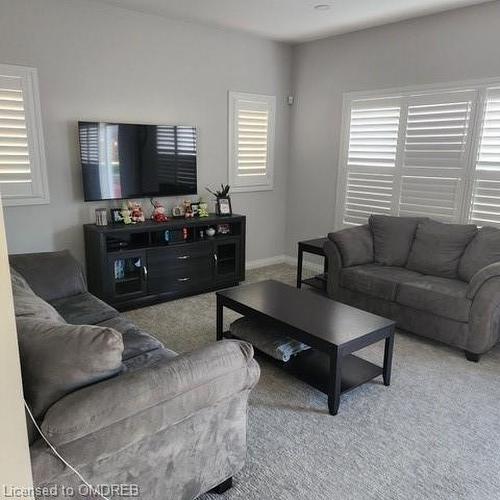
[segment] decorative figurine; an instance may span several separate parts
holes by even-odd
[[[130,217],[133,223],[144,222],[145,222],[145,218],[143,210],[141,204],[138,202],[129,202]]]
[[[191,201],[189,200],[185,200],[183,203],[184,213],[184,217],[187,218],[193,218],[194,216],[194,214],[191,205]]]
[[[132,222],[132,220],[130,216],[130,210],[127,204],[124,202],[122,205],[122,207],[120,213],[122,217],[124,225],[125,224],[131,224]]]
[[[208,205],[206,202],[200,201],[199,205],[198,214],[198,215],[200,218],[209,217],[208,206]]]
[[[151,204],[154,206],[152,216],[151,218],[156,222],[166,222],[168,219],[164,205],[157,200],[155,200],[151,199]]]

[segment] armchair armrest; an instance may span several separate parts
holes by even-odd
[[[172,419],[172,423],[164,421],[162,425],[171,425],[203,408],[213,405],[240,392],[251,389],[257,382],[260,374],[259,366],[253,358],[253,347],[247,343],[227,340],[215,343],[189,353],[172,358],[160,358],[152,365],[82,389],[65,397],[53,405],[47,412],[42,424],[42,429],[48,438],[56,445],[61,445],[78,439],[175,399],[175,411],[167,412],[165,419]]]
[[[470,299],[474,299],[474,298],[480,289],[486,282],[492,278],[500,276],[500,262],[496,262],[485,267],[479,270],[472,278],[469,284],[467,291],[467,297]]]

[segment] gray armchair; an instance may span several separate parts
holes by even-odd
[[[11,256],[13,287],[22,359],[38,359],[37,367],[23,365],[23,382],[26,394],[32,394],[44,384],[58,384],[58,395],[43,408],[37,412],[37,420],[44,433],[67,461],[73,465],[94,485],[136,485],[142,500],[193,499],[214,488],[219,492],[230,485],[232,476],[243,467],[246,455],[247,402],[249,393],[258,381],[260,371],[250,344],[234,341],[222,341],[182,355],[177,355],[110,307],[88,293],[80,267],[66,251],[54,253]],[[68,351],[76,335],[84,335],[93,326],[76,329],[72,326],[83,319],[87,325],[100,326],[103,332],[120,332],[123,342],[116,345],[112,355],[116,357],[116,348],[121,346],[118,373],[75,389],[76,369],[64,363],[65,356],[85,356],[86,343],[81,342],[82,352]],[[58,486],[58,495],[49,498],[66,498],[61,491],[62,486],[71,487],[79,493],[80,481],[51,451],[31,427],[30,449],[35,486]],[[68,331],[67,343],[57,352],[50,353],[51,359],[41,359],[42,354],[22,352],[30,349],[29,336],[34,321],[42,323],[44,335],[49,335],[52,327],[62,336]],[[46,378],[34,377],[44,366]],[[124,495],[112,494],[113,499],[128,498],[125,490]],[[73,386],[64,387],[65,378],[71,378]],[[87,494],[78,494],[74,498],[88,498]]]
[[[499,341],[500,329],[500,230],[488,227],[479,229],[471,225],[444,224],[426,219],[372,216],[368,225],[345,229],[329,235],[324,248],[329,268],[327,292],[331,298],[395,320],[400,328],[463,349],[468,360],[476,361]]]

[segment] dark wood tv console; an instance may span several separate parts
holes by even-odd
[[[236,285],[245,279],[245,245],[246,217],[241,215],[223,216],[211,215],[207,218],[173,219],[161,224],[151,221],[131,225],[117,224],[106,226],[84,225],[87,275],[89,291],[120,310],[140,307],[154,303]],[[226,235],[219,232],[213,237],[207,236],[206,231],[210,226],[216,230],[225,224]]]

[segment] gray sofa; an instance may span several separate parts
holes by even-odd
[[[477,228],[473,225],[445,224],[424,218],[396,217],[372,215],[367,225],[350,228],[329,234],[324,248],[328,261],[327,294],[333,299],[395,320],[400,328],[416,334],[437,340],[464,350],[467,358],[472,361],[479,361],[480,355],[492,348],[499,341],[500,325],[500,230],[492,227]]]
[[[129,485],[111,495],[113,499],[130,497],[130,492],[138,488],[138,498],[145,500],[192,499],[212,489],[219,492],[230,486],[230,478],[244,466],[246,453],[247,399],[260,376],[250,344],[234,341],[222,341],[179,356],[87,291],[84,276],[78,264],[67,251],[10,256],[13,290],[23,375],[25,397],[43,431],[66,460],[78,469],[85,478],[95,485]],[[85,491],[79,490],[80,481],[49,449],[28,419],[33,475],[37,487],[59,485],[58,494],[49,498],[69,498],[60,490],[62,486],[73,487],[77,494],[71,498],[89,498]]]

